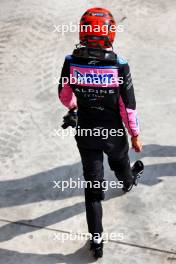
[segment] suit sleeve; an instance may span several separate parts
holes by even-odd
[[[70,81],[70,76],[69,61],[66,56],[65,60],[61,73],[61,75],[58,88],[58,96],[62,104],[68,108],[69,109],[77,108],[77,102],[75,94],[74,94],[72,89],[69,83]]]
[[[120,114],[122,118],[124,124],[128,131],[128,132],[131,136],[135,136],[139,135],[140,131],[139,125],[139,121],[138,114],[136,108],[136,103],[133,85],[131,76],[130,69],[128,63],[124,63],[123,66],[122,70],[123,82],[122,86],[120,88],[120,96],[119,100]]]

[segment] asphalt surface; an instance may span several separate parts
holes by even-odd
[[[120,190],[109,189],[106,194],[106,199],[103,203],[104,214],[103,219],[105,233],[116,234],[115,239],[110,238],[105,245],[103,259],[97,261],[101,263],[149,264],[176,264],[176,197],[175,193],[176,183],[176,128],[175,124],[176,100],[175,80],[176,72],[175,62],[176,58],[176,39],[175,30],[176,18],[175,14],[176,2],[172,0],[141,1],[137,0],[109,1],[93,1],[77,0],[73,1],[39,0],[35,1],[19,0],[0,1],[0,11],[0,264],[33,264],[80,263],[93,263],[94,261],[88,249],[88,243],[86,239],[79,239],[79,233],[87,233],[84,203],[83,189],[68,189],[63,192],[57,188],[53,188],[53,181],[82,178],[82,170],[79,156],[73,136],[63,138],[58,136],[55,131],[62,124],[62,116],[68,111],[59,103],[57,95],[57,82],[65,56],[71,52],[78,40],[78,32],[62,33],[55,30],[57,25],[73,23],[78,23],[81,15],[87,8],[94,6],[101,6],[109,8],[118,22],[123,25],[124,31],[118,34],[113,48],[126,59],[130,64],[141,122],[141,137],[144,143],[144,148],[142,154],[138,155],[130,151],[131,163],[140,158],[145,163],[145,171],[139,185],[129,193],[124,196]],[[106,180],[115,179],[105,160],[105,170]],[[65,242],[60,238],[71,233],[77,234],[77,239],[69,239]]]

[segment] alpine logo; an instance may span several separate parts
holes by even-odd
[[[75,95],[76,94],[83,94],[81,95],[86,94],[84,95],[88,94],[95,95],[95,94],[100,95],[107,95],[107,94],[109,95],[116,94],[116,89],[104,89],[88,88],[89,89],[80,88],[76,87],[78,88],[74,88]]]
[[[94,65],[100,61],[94,60],[91,61],[87,63],[90,65]]]

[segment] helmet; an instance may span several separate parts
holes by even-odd
[[[94,47],[98,47],[107,48],[111,47],[115,37],[116,25],[116,24],[112,15],[107,9],[94,7],[96,8],[94,8],[88,9],[83,15],[81,18],[80,23],[80,30],[79,32],[80,44],[85,46]]]

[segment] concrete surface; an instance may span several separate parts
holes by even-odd
[[[57,100],[57,85],[55,80],[59,75],[65,55],[71,52],[78,40],[78,33],[73,33],[62,35],[53,31],[55,25],[72,22],[78,22],[80,16],[88,7],[97,6],[103,6],[109,8],[113,13],[117,21],[124,25],[124,32],[118,34],[114,47],[123,56],[128,59],[131,68],[141,120],[142,132],[142,138],[145,144],[143,153],[139,156],[130,151],[132,163],[136,158],[141,158],[145,164],[145,172],[139,186],[126,195],[111,189],[106,193],[106,199],[103,204],[104,212],[104,232],[109,233],[123,233],[123,240],[118,239],[109,241],[105,244],[104,257],[99,263],[152,264],[171,264],[176,263],[176,205],[175,201],[176,175],[176,129],[175,125],[176,101],[175,78],[176,71],[175,62],[176,56],[175,51],[176,41],[175,30],[176,18],[175,14],[176,2],[172,0],[151,0],[93,1],[77,0],[73,1],[39,0],[35,1],[19,0],[0,1],[0,11],[0,176],[0,264],[27,264],[86,263],[94,262],[90,254],[86,240],[81,240],[62,242],[57,239],[58,234],[87,232],[85,217],[83,190],[78,189],[62,192],[53,189],[53,180],[57,180],[82,177],[80,159],[73,136],[63,139],[54,135],[54,129],[59,127],[66,110]],[[106,179],[114,179],[112,173],[105,162]]]

